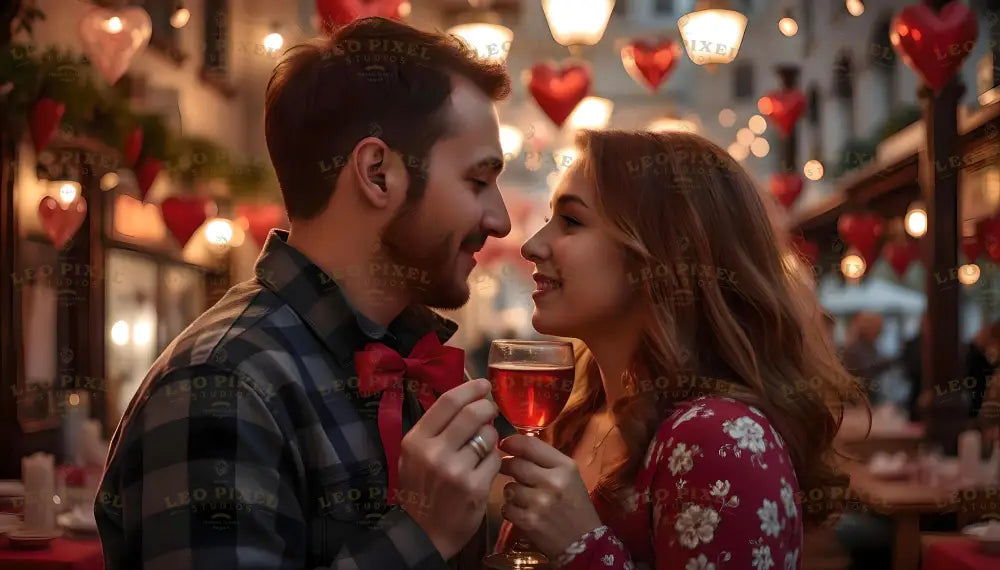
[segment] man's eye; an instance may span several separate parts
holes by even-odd
[[[575,219],[571,217],[565,215],[560,217],[568,224],[572,226],[578,226],[582,225],[580,222]]]

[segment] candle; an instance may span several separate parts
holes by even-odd
[[[67,405],[63,428],[64,451],[66,457],[70,457],[76,465],[82,466],[86,465],[85,448],[83,436],[85,424],[90,414],[90,400],[89,393],[85,391],[73,391],[67,395]]]
[[[982,443],[981,434],[978,430],[969,430],[960,434],[958,440],[958,449],[961,479],[966,482],[973,485],[978,484],[981,474],[981,447]]]
[[[24,529],[45,532],[54,531],[56,510],[53,498],[55,491],[55,467],[53,455],[39,452],[27,457],[22,458],[22,474],[25,490],[24,521]]]

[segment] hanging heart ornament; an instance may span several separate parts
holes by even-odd
[[[152,31],[152,25],[149,14],[142,8],[137,6],[131,6],[118,10],[99,8],[93,8],[84,15],[80,22],[79,32],[85,54],[103,78],[111,85],[115,84],[126,72],[133,57],[148,44]]]
[[[380,17],[388,19],[400,19],[402,15],[403,5],[407,0],[316,0],[316,7],[320,22],[320,27],[324,33],[329,34],[336,28],[346,25],[359,18],[370,17]]]
[[[945,5],[936,13],[925,4],[913,4],[902,9],[894,19],[890,28],[890,42],[905,64],[913,69],[936,94],[956,75],[964,60],[974,48],[978,34],[978,27],[974,12],[962,2],[955,0]]]
[[[541,109],[557,126],[561,126],[580,102],[587,96],[591,88],[591,73],[589,67],[582,63],[565,64],[559,67],[549,61],[534,65],[529,72],[529,91]]]
[[[666,39],[655,45],[642,41],[632,41],[622,48],[621,56],[624,67],[631,77],[639,84],[645,87],[651,92],[655,92],[664,80],[668,79],[679,59],[681,52],[680,45],[672,40]]]
[[[78,196],[69,204],[65,206],[51,196],[45,196],[39,204],[38,213],[39,219],[48,237],[57,249],[61,249],[66,243],[81,227],[86,217],[87,211],[87,202],[83,196]]]

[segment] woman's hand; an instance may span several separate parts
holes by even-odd
[[[513,477],[515,481],[508,483],[504,489],[505,502],[501,510],[502,516],[523,532],[540,551],[553,559],[584,534],[602,525],[602,523],[591,501],[585,485],[573,460],[538,438],[521,435],[514,435],[502,440],[500,450],[514,457],[503,457],[500,472]]]

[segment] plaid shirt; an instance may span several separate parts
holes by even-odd
[[[377,339],[405,355],[420,338],[432,330],[446,343],[458,326],[422,306],[410,306],[384,331],[350,307],[335,281],[286,242],[287,232],[273,231],[256,264],[256,279],[237,285],[174,340],[154,363],[115,432],[95,508],[107,569],[296,569],[324,567],[356,570],[476,568],[487,549],[485,525],[463,552],[447,563],[415,521],[404,511],[386,506],[388,482],[385,457],[377,426],[378,395],[366,398],[359,396],[352,355],[367,343]],[[414,394],[405,394],[403,429],[408,430],[422,413]],[[502,437],[513,432],[502,420],[496,425]]]

